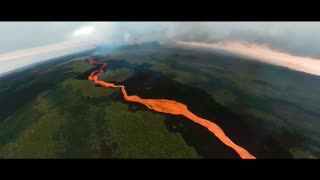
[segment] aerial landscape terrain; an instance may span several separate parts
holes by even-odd
[[[0,77],[0,158],[138,158],[193,159],[212,158],[229,159],[252,158],[262,159],[267,158],[320,158],[320,135],[318,118],[320,114],[320,77],[300,71],[252,60],[224,52],[218,52],[150,41],[144,43],[119,46],[100,45],[92,49],[58,57],[26,67],[18,68]]]

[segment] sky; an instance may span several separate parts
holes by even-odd
[[[314,60],[320,59],[320,23],[318,22],[0,22],[0,74],[20,66],[40,61],[44,55],[51,57],[76,51],[76,49],[90,48],[94,43],[112,43],[119,44],[157,40],[163,42],[194,42],[206,44],[215,44],[220,42],[245,42],[251,44],[260,45],[269,49],[283,52],[292,56],[312,58]],[[230,43],[219,45],[229,47]],[[230,51],[239,52],[233,48],[229,48]],[[56,48],[63,47],[67,44],[69,44],[68,48]],[[250,49],[256,52],[256,47]],[[294,61],[303,61],[303,59],[298,60]],[[53,48],[48,48],[53,45]],[[281,59],[276,60],[281,62]],[[308,61],[303,63],[309,63]]]

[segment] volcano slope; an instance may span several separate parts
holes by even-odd
[[[200,51],[193,51],[162,46],[150,47],[129,46],[106,52],[93,58],[98,62],[108,62],[107,69],[98,79],[118,85],[125,85],[128,95],[136,95],[145,99],[168,99],[183,103],[196,115],[216,123],[231,140],[258,158],[308,158],[319,157],[319,150],[317,134],[318,97],[310,99],[318,89],[318,79],[300,73],[224,55]],[[0,89],[1,103],[5,108],[5,103],[22,98],[26,98],[27,94],[21,93],[33,84],[40,81],[50,83],[51,87],[43,89],[18,106],[0,118],[0,157],[5,158],[241,158],[234,150],[226,146],[216,137],[205,128],[194,123],[182,116],[154,112],[145,106],[138,103],[125,101],[121,89],[116,89],[101,87],[88,80],[91,73],[100,67],[89,64],[87,59],[90,55],[75,58],[78,61],[69,61],[51,66],[47,64],[36,68],[31,76],[32,80],[25,75],[31,71],[20,71],[18,77],[14,74],[0,83]],[[292,77],[303,80],[306,94],[301,92],[301,85],[293,83]],[[15,87],[16,91],[10,91],[10,87]],[[7,94],[17,92],[11,96]]]

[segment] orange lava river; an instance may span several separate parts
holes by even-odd
[[[90,64],[95,65],[101,65],[100,69],[92,72],[88,79],[92,81],[96,84],[101,86],[113,88],[120,88],[122,92],[124,99],[127,101],[140,103],[146,106],[150,109],[159,112],[171,114],[176,115],[181,115],[202,126],[205,127],[218,138],[226,145],[233,149],[238,153],[241,158],[246,159],[257,159],[252,155],[245,149],[234,143],[224,132],[218,125],[208,120],[201,118],[190,112],[185,104],[180,103],[173,100],[161,99],[143,99],[135,95],[129,96],[126,91],[125,86],[121,85],[117,85],[103,81],[99,80],[98,78],[103,72],[104,74],[104,69],[107,65],[107,63],[101,62],[96,62],[93,58],[89,58]]]

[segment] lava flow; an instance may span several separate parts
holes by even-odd
[[[115,88],[120,88],[123,94],[124,99],[127,101],[140,103],[155,111],[165,113],[176,115],[182,115],[194,122],[206,128],[222,141],[225,145],[229,146],[237,152],[241,158],[246,159],[257,159],[252,155],[245,149],[239,146],[232,141],[224,132],[219,126],[212,122],[208,120],[199,117],[194,114],[188,110],[186,105],[173,100],[161,99],[143,99],[136,95],[128,96],[124,85],[117,85],[103,81],[99,80],[98,78],[103,72],[104,74],[104,69],[107,65],[107,63],[101,62],[97,62],[91,57],[89,60],[90,64],[94,65],[98,64],[102,65],[101,68],[91,73],[91,75],[87,78],[92,81],[96,84],[101,86]]]

